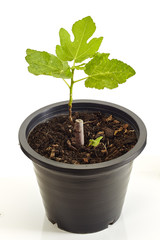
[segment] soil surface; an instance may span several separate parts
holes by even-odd
[[[53,118],[36,126],[33,130],[29,135],[28,140],[29,145],[38,153],[47,158],[60,162],[72,164],[88,164],[104,162],[120,156],[124,154],[134,147],[137,141],[137,137],[135,133],[135,130],[131,128],[128,123],[125,123],[115,118],[111,115],[105,115],[99,112],[91,113],[85,113],[77,112],[73,114],[73,123],[70,122],[68,116],[64,115]],[[85,141],[84,146],[78,147],[76,146],[74,132],[74,123],[76,119],[82,119],[84,122],[84,133]],[[103,137],[97,147],[89,146],[89,139],[95,139],[100,136]]]

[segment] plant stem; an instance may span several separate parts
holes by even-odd
[[[89,76],[82,78],[78,80],[74,81],[74,83],[76,83],[83,80],[87,79]]]
[[[72,105],[73,99],[72,95],[73,91],[74,77],[74,70],[75,70],[73,67],[72,72],[71,83],[70,88],[70,92],[69,105],[68,103],[69,107],[69,120],[72,122],[73,121],[72,116]]]
[[[71,123],[73,121],[72,116],[72,108],[73,96],[72,98],[73,92],[73,87],[74,83],[76,83],[83,80],[87,79],[89,77],[85,77],[78,80],[74,81],[74,77],[75,65],[75,60],[71,69],[72,70],[71,74],[72,73],[71,78],[71,82],[70,86],[66,81],[67,80],[63,79],[65,83],[66,83],[70,90],[69,103],[68,102],[69,110],[69,119]]]
[[[69,88],[70,88],[69,84],[67,82],[64,78],[62,78],[63,80]]]

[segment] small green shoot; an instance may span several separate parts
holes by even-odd
[[[75,40],[71,41],[70,34],[62,27],[59,32],[60,41],[60,45],[56,46],[56,56],[52,54],[42,51],[27,49],[26,54],[27,52],[26,60],[29,64],[28,68],[29,72],[35,75],[47,75],[63,79],[63,80],[69,89],[69,118],[72,122],[72,112],[73,92],[73,88],[74,84],[84,80],[85,82],[85,86],[91,88],[102,89],[107,88],[112,89],[118,87],[118,85],[124,83],[128,78],[132,77],[135,73],[134,69],[121,61],[115,59],[109,60],[109,53],[99,53],[97,52],[101,44],[103,37],[95,38],[90,39],[95,31],[96,29],[95,24],[90,16],[88,16],[74,23],[72,27],[72,32]],[[75,70],[79,71],[80,70],[84,72],[84,77],[80,79],[75,80],[74,77]],[[91,59],[87,64],[82,62],[87,59]],[[70,67],[69,62],[73,63]],[[68,83],[68,78],[70,80]]]
[[[100,142],[103,137],[104,136],[101,136],[99,137],[94,140],[95,139],[90,139],[89,142],[89,146],[97,147],[98,146]]]

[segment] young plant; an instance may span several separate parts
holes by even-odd
[[[101,44],[103,37],[89,39],[91,38],[96,29],[95,24],[90,16],[88,16],[74,23],[72,27],[72,31],[74,36],[74,41],[72,42],[70,38],[70,34],[62,27],[59,32],[60,40],[60,45],[56,46],[56,56],[52,54],[48,53],[44,51],[39,51],[27,49],[26,54],[27,52],[26,60],[29,64],[28,68],[29,72],[35,75],[49,75],[58,78],[62,78],[65,83],[69,89],[69,118],[72,122],[72,116],[73,88],[74,84],[81,81],[85,81],[85,86],[91,88],[102,89],[107,88],[112,89],[118,87],[118,83],[119,84],[125,83],[127,79],[135,74],[134,69],[121,61],[115,59],[109,60],[109,53],[99,53],[97,52]],[[84,77],[80,79],[74,79],[75,70],[79,70],[84,71]],[[88,63],[84,63],[85,60],[91,58]],[[68,62],[72,63],[71,67]],[[67,80],[70,79],[70,82]]]
[[[95,139],[90,139],[89,142],[89,146],[97,147],[98,146],[100,142],[103,137],[104,136],[101,136],[99,137],[94,140]]]

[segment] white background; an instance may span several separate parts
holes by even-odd
[[[0,163],[1,191],[3,195],[0,201],[0,224],[2,224],[2,233],[3,239],[22,239],[22,235],[30,236],[34,233],[34,239],[45,239],[47,231],[48,237],[65,238],[76,237],[60,231],[55,227],[50,226],[46,219],[41,229],[41,205],[36,204],[36,198],[40,199],[35,181],[31,163],[20,150],[18,143],[18,130],[23,120],[32,112],[46,105],[68,99],[68,89],[61,79],[43,76],[36,77],[28,72],[25,57],[27,48],[55,53],[55,47],[59,42],[58,30],[63,27],[71,33],[71,27],[74,22],[90,15],[96,23],[97,28],[94,37],[104,36],[103,41],[99,51],[109,53],[111,58],[116,58],[130,64],[136,71],[136,75],[114,90],[98,90],[85,88],[83,82],[77,83],[74,89],[74,99],[96,99],[116,103],[130,109],[140,116],[146,125],[148,133],[148,141],[147,146],[141,155],[135,162],[128,198],[129,202],[125,209],[121,220],[109,229],[94,235],[87,235],[83,238],[93,239],[100,238],[116,239],[124,229],[123,221],[127,235],[122,234],[122,239],[144,239],[154,234],[154,239],[158,239],[158,215],[160,208],[158,203],[160,184],[160,129],[159,125],[160,113],[159,107],[160,95],[160,77],[159,73],[160,65],[160,38],[159,29],[160,23],[159,0],[114,0],[110,1],[104,0],[93,1],[86,0],[76,1],[70,0],[66,1],[62,0],[55,1],[47,0],[23,0],[6,0],[0,2],[0,67],[1,71],[0,100],[1,115],[0,122],[0,144],[1,154]],[[148,204],[144,210],[138,211],[132,218],[130,212],[136,212],[137,207],[133,211],[132,200],[134,193],[141,194],[141,202],[148,200]],[[17,192],[22,191],[33,194],[29,186],[36,189],[33,200],[30,195],[30,205],[25,205],[26,196],[16,200],[13,189]],[[25,227],[31,220],[20,220],[28,211],[32,212],[32,202],[40,215],[32,216],[34,220],[33,226],[29,228]],[[14,213],[11,209],[11,201],[12,197],[18,221],[15,228],[11,221],[15,221]],[[135,191],[136,184],[142,187]],[[147,218],[153,219],[145,225]],[[20,211],[15,208],[22,204]],[[137,236],[134,230],[135,224],[137,228]],[[145,217],[147,209],[150,215]],[[149,194],[148,189],[152,189],[152,194]],[[136,223],[142,224],[141,229]],[[151,210],[155,206],[155,212]],[[44,214],[42,210],[42,219]],[[29,180],[33,178],[33,182]],[[144,223],[139,219],[143,219]]]

